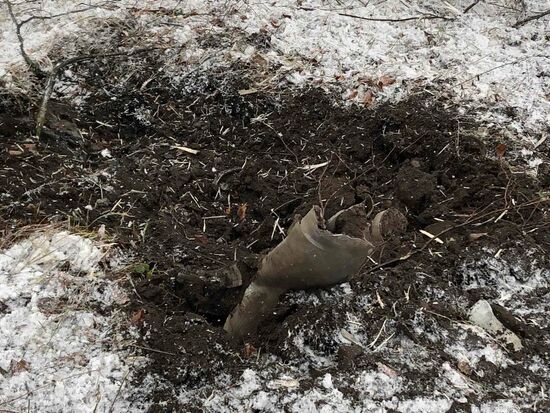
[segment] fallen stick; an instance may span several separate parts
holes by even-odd
[[[529,22],[543,17],[550,14],[550,9],[547,10],[536,14],[535,14],[517,22],[511,27],[516,28],[518,28],[524,25]]]

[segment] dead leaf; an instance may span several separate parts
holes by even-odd
[[[58,358],[57,361],[64,363],[73,363],[80,366],[85,366],[88,364],[89,360],[83,353],[79,352],[75,352]]]
[[[363,104],[365,104],[367,106],[371,105],[374,101],[374,95],[372,91],[371,90],[367,90],[364,95],[363,98]]]
[[[133,313],[131,320],[132,324],[139,324],[144,318],[145,314],[145,310],[144,309],[140,309]]]
[[[488,235],[488,233],[471,233],[470,235],[469,233],[469,238],[471,241],[475,241],[483,237]]]
[[[247,210],[247,203],[242,203],[244,204],[240,204],[238,208],[237,213],[238,216],[241,221],[245,219]]]
[[[258,53],[255,53],[251,58],[250,60],[255,64],[264,68],[268,66],[268,62],[267,59],[266,59]]]
[[[17,361],[12,359],[10,363],[10,371],[12,375],[24,371],[29,371],[30,366],[28,362],[22,359],[21,359]]]
[[[346,99],[351,100],[355,98],[358,94],[358,91],[356,89],[352,89],[354,90],[349,91],[346,96]]]
[[[246,343],[243,351],[245,358],[249,358],[254,354],[258,351],[257,350],[255,347],[248,343]]]
[[[38,299],[37,303],[37,307],[39,308],[41,312],[49,315],[59,313],[60,311],[60,301],[52,297],[43,297]]]
[[[393,84],[396,80],[392,77],[387,75],[384,75],[380,77],[378,81],[378,85],[380,89],[383,89],[383,87]]]
[[[35,153],[37,152],[36,148],[36,144],[34,143],[23,143],[22,146],[24,149],[29,151]]]
[[[507,147],[505,144],[501,143],[502,144],[497,145],[496,149],[496,153],[499,158],[502,158],[504,155],[507,149]]]
[[[8,152],[10,156],[18,156],[22,154],[23,154],[23,152],[18,150],[9,150]]]
[[[273,19],[270,20],[271,25],[275,28],[279,28],[281,24],[278,20],[273,18]]]
[[[468,362],[464,360],[462,360],[458,362],[457,366],[460,371],[464,374],[468,376],[470,376],[472,372],[472,369]]]
[[[280,379],[273,380],[269,382],[268,381],[267,387],[271,389],[286,388],[290,389],[294,388],[298,388],[300,385],[298,380],[288,377],[283,377]]]
[[[352,334],[346,330],[341,328],[340,333],[342,337],[343,338],[351,343],[356,345],[361,346],[361,344],[357,338]]]
[[[375,83],[372,78],[371,78],[367,76],[363,76],[358,78],[358,82],[371,86],[374,86],[375,84]]]

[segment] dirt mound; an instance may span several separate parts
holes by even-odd
[[[69,132],[68,127],[50,122],[50,133],[40,145],[30,139],[32,128],[29,111],[4,100],[0,113],[3,170],[0,175],[2,231],[55,218],[95,231],[103,226],[119,245],[133,253],[140,267],[128,270],[128,286],[135,291],[128,313],[143,333],[137,348],[152,359],[143,375],[157,374],[160,383],[151,396],[157,411],[198,408],[192,402],[178,401],[173,388],[195,389],[214,382],[221,372],[237,379],[247,367],[260,366],[258,352],[271,354],[290,365],[303,363],[305,347],[317,356],[340,360],[322,373],[341,374],[388,365],[420,385],[404,392],[409,398],[434,392],[434,369],[442,364],[457,365],[442,336],[457,342],[467,341],[459,325],[465,321],[465,309],[479,298],[495,299],[497,287],[467,279],[462,263],[474,261],[482,251],[534,251],[539,268],[548,268],[548,205],[541,201],[540,192],[549,189],[521,174],[512,173],[505,159],[491,159],[494,150],[475,137],[476,123],[445,102],[432,100],[428,94],[371,109],[334,107],[331,98],[316,90],[276,95],[265,92],[243,94],[238,91],[251,88],[245,77],[232,83],[215,76],[206,79],[199,93],[169,84],[166,78],[152,78],[144,89],[121,89],[106,81],[108,68],[99,65],[81,72],[83,88],[90,88],[87,100],[79,109],[53,101],[52,115],[75,126],[79,136]],[[409,226],[399,245],[386,245],[342,294],[342,289],[289,293],[248,346],[228,339],[221,327],[256,271],[259,256],[280,242],[296,214],[304,214],[321,200],[327,203],[327,216],[362,201],[373,204],[374,213],[393,206],[407,215]],[[468,377],[481,386],[514,385],[527,381],[543,385],[545,377],[519,365],[498,368],[483,359],[477,372]],[[374,350],[392,346],[391,337],[400,337],[429,350],[430,367],[418,368],[415,363],[394,362],[384,353],[357,350],[354,337],[368,337]],[[536,334],[525,336],[525,349],[519,354],[507,354],[517,360],[536,356],[548,363],[548,330],[542,325]],[[236,262],[244,278],[241,286],[230,288],[225,273]],[[468,403],[504,397],[495,387],[493,391],[468,395]],[[523,298],[537,303],[548,291],[537,287]],[[134,85],[143,85],[150,73],[135,74]],[[353,396],[354,390],[343,381],[339,390]],[[310,386],[322,372],[311,368]],[[90,86],[100,78],[102,87]],[[326,167],[311,167],[328,161]],[[439,238],[431,241],[426,232]],[[486,273],[479,280],[491,279]]]

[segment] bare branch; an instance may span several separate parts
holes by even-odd
[[[466,80],[457,83],[453,86],[458,86],[468,82],[477,78],[483,75],[491,72],[506,66],[524,62],[525,61],[529,59],[536,58],[546,58],[546,59],[550,58],[550,56],[544,55],[533,55],[524,58],[518,59],[501,64],[479,73],[466,79]]]
[[[34,20],[49,20],[54,19],[60,17],[83,12],[98,8],[99,6],[91,6],[85,8],[72,10],[66,12],[53,15],[35,16],[34,15],[20,21],[19,24],[21,27],[26,24]]]
[[[367,17],[339,12],[335,13],[341,16],[364,20],[368,21],[385,22],[405,22],[415,20],[433,20],[437,19],[444,20],[454,20],[454,18],[438,15],[428,14],[424,15],[407,17],[403,18],[389,18]],[[297,8],[304,11],[316,11],[316,8],[304,7]]]
[[[480,2],[482,0],[475,0],[474,2],[469,5],[469,6],[464,9],[463,14],[466,14],[468,12]]]
[[[23,58],[25,62],[29,68],[37,77],[42,78],[46,77],[47,73],[42,70],[37,62],[30,58],[25,49],[24,44],[24,40],[21,33],[22,23],[18,21],[14,13],[12,5],[10,0],[5,0],[8,10],[10,17],[16,28],[16,34],[18,38],[20,51]]]
[[[512,27],[516,28],[520,27],[529,22],[537,19],[541,18],[550,14],[550,9],[547,10],[542,12],[528,17],[515,23]]]

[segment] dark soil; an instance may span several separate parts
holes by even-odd
[[[477,124],[448,103],[421,94],[397,104],[368,108],[335,108],[330,97],[316,90],[289,93],[262,92],[241,96],[237,91],[251,87],[245,77],[230,81],[219,75],[201,78],[202,90],[194,91],[187,86],[197,79],[188,79],[175,87],[159,76],[140,89],[151,73],[134,73],[133,88],[117,86],[107,65],[96,64],[78,69],[89,97],[79,109],[64,103],[61,94],[52,102],[50,122],[40,144],[32,139],[34,106],[20,99],[5,98],[0,107],[0,219],[0,229],[6,233],[30,224],[61,221],[96,231],[103,226],[116,243],[135,255],[135,263],[146,264],[151,271],[126,271],[135,288],[127,316],[144,309],[144,316],[134,318],[144,336],[138,344],[152,361],[144,375],[153,372],[177,387],[194,388],[214,380],[221,372],[237,377],[256,362],[243,343],[231,341],[221,326],[254,275],[259,256],[278,244],[296,215],[305,213],[322,199],[327,205],[327,216],[362,201],[374,205],[374,213],[392,206],[406,214],[410,225],[399,243],[388,243],[373,260],[387,265],[368,264],[350,284],[356,294],[378,293],[384,304],[365,316],[366,333],[375,336],[387,318],[396,331],[420,345],[431,347],[437,364],[454,361],[437,345],[415,331],[419,310],[439,314],[425,319],[425,329],[452,328],[450,320],[461,321],[465,316],[458,300],[473,304],[478,298],[493,298],[484,289],[466,290],[456,266],[486,246],[500,249],[539,248],[541,266],[548,265],[550,242],[548,207],[539,200],[541,190],[549,190],[548,182],[539,183],[524,175],[512,173],[505,159],[491,158],[495,150],[474,137]],[[379,362],[392,365],[380,355],[363,353],[354,346],[341,346],[330,337],[344,316],[344,306],[299,304],[283,299],[274,315],[249,342],[253,348],[279,356],[285,363],[294,363],[301,357],[285,344],[289,333],[306,325],[314,327],[304,337],[309,346],[339,359],[335,372],[372,367]],[[542,382],[541,376],[517,366],[470,378],[489,383]],[[524,328],[514,317],[507,324],[521,332],[526,347],[516,358],[535,353],[548,362],[549,350],[539,338],[549,332]],[[151,411],[173,411],[197,407],[180,405],[166,386],[159,386],[150,397],[159,404]],[[399,366],[404,375],[417,376],[419,396],[431,392],[422,375],[410,366]],[[235,261],[244,277],[242,287],[229,288],[228,269]],[[435,288],[445,291],[451,299],[437,302],[429,294]],[[441,246],[418,232],[423,229],[446,241]],[[327,161],[329,166],[310,171],[302,167]],[[470,233],[489,234],[471,241]],[[507,214],[495,224],[494,220],[507,208]],[[414,251],[409,259],[391,261]],[[185,151],[182,147],[198,150],[197,155]],[[463,132],[457,140],[458,121]],[[475,393],[468,402],[476,402]]]

